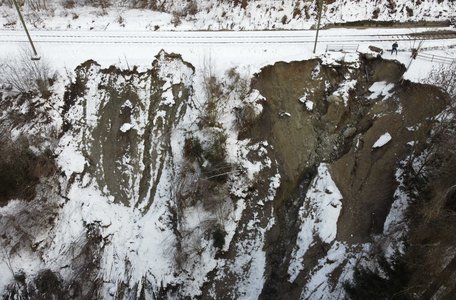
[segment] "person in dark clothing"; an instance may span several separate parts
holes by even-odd
[[[394,52],[395,52],[397,56],[397,52],[398,44],[397,42],[394,42],[392,46],[391,54],[392,56]]]

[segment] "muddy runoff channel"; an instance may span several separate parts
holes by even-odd
[[[394,175],[397,165],[411,150],[410,142],[426,139],[426,126],[421,126],[428,118],[436,115],[444,108],[446,97],[437,88],[401,80],[405,67],[397,62],[373,58],[361,57],[359,62],[351,64],[342,62],[336,65],[325,65],[319,60],[285,63],[280,62],[262,69],[253,80],[252,85],[266,98],[263,115],[246,135],[260,140],[268,140],[273,147],[282,177],[282,182],[274,204],[276,219],[274,227],[268,232],[265,247],[267,255],[265,282],[260,299],[298,299],[305,288],[311,271],[320,259],[326,255],[330,245],[317,241],[310,246],[303,259],[304,268],[294,282],[289,282],[288,268],[292,250],[297,241],[297,234],[299,229],[298,212],[303,203],[309,185],[320,163],[328,162],[331,175],[343,197],[341,213],[338,220],[336,240],[352,245],[371,241],[373,235],[382,233],[385,220],[393,201],[393,194],[397,186]],[[393,138],[383,147],[373,148],[374,143],[387,132]],[[388,87],[380,93],[368,91],[374,83]],[[334,286],[339,280],[340,270],[336,269],[331,276]]]

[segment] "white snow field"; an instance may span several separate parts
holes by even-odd
[[[240,67],[249,69],[249,73],[253,74],[263,66],[279,61],[303,60],[323,55],[336,49],[342,49],[344,53],[369,52],[368,46],[372,45],[384,49],[383,59],[396,59],[410,68],[403,78],[417,81],[426,76],[433,65],[438,65],[441,60],[430,61],[433,55],[445,57],[449,63],[456,55],[456,38],[446,39],[416,40],[410,35],[428,31],[453,30],[446,28],[403,28],[339,29],[320,30],[316,54],[313,53],[315,30],[295,31],[251,31],[237,32],[229,31],[201,32],[197,31],[177,32],[123,31],[31,31],[32,38],[35,42],[39,55],[50,62],[57,70],[71,70],[86,60],[93,59],[103,66],[115,64],[124,67],[135,65],[148,66],[158,52],[162,49],[169,53],[173,52],[181,54],[184,60],[194,65],[197,70],[211,60],[215,73],[222,73],[231,67]],[[0,60],[13,57],[24,47],[29,47],[24,31],[0,30]],[[422,42],[420,54],[426,55],[423,60],[419,55],[417,60],[411,60],[411,49],[417,47]],[[394,41],[399,41],[399,55],[391,55],[388,51]],[[339,61],[345,56],[338,56]]]

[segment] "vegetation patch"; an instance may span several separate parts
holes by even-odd
[[[0,162],[0,206],[5,205],[9,199],[17,198],[18,199],[31,200],[35,195],[35,187],[41,177],[46,177],[50,176],[56,172],[56,166],[54,160],[50,151],[43,154],[38,155],[30,150],[28,141],[24,138],[21,138],[16,141],[12,141],[4,136],[0,138],[0,151],[2,158]]]

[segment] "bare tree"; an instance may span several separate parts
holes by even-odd
[[[433,68],[430,73],[428,77],[425,81],[425,83],[435,85],[445,90],[450,96],[454,100],[456,97],[456,63],[448,66],[442,65]]]

